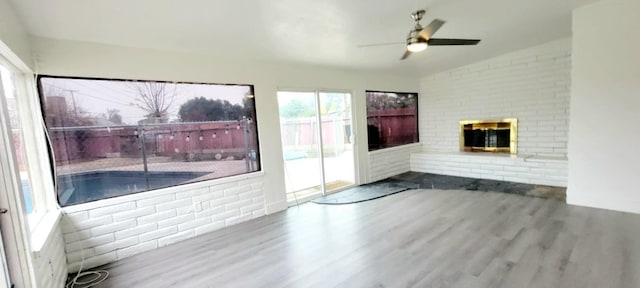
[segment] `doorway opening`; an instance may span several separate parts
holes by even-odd
[[[280,116],[280,124],[287,198],[289,204],[295,204],[309,200],[315,197],[336,192],[355,185],[355,168],[352,102],[351,93],[316,91],[307,92],[289,91],[278,91],[278,101]]]

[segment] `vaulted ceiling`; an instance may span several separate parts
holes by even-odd
[[[229,59],[237,58],[273,62],[296,63],[337,67],[348,69],[422,75],[467,64],[507,52],[532,46],[571,35],[571,12],[573,8],[595,1],[591,0],[364,0],[236,0],[232,1],[214,0],[111,0],[107,1],[89,0],[13,0],[13,4],[29,33],[33,36],[100,43],[123,46],[216,55]],[[483,39],[479,46],[443,47],[432,47],[403,61],[398,60],[404,51],[404,45],[371,47],[362,48],[358,45],[386,42],[402,42],[413,25],[410,14],[417,9],[428,10],[421,23],[427,24],[436,17],[448,21],[435,35],[440,38],[472,38]]]

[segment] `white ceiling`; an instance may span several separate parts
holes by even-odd
[[[43,37],[92,42],[124,46],[217,55],[226,58],[240,58],[273,62],[297,63],[339,67],[350,69],[424,75],[470,63],[508,52],[571,35],[571,9],[595,0],[321,0],[237,0],[233,1],[213,0],[46,0],[13,0],[13,4],[30,34]],[[424,26],[436,17],[448,21],[434,36],[441,38],[472,38],[483,39],[479,46],[455,47],[433,47],[404,61],[399,61],[404,49],[403,45],[361,48],[357,45],[384,42],[402,42],[413,25],[409,14],[418,9],[428,9],[422,22]]]

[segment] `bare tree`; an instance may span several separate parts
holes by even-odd
[[[67,94],[67,89],[65,89],[55,86],[49,85],[46,83],[42,83],[43,92],[45,97],[54,96],[61,96],[61,97]]]
[[[148,113],[146,117],[156,122],[167,122],[169,111],[177,95],[177,85],[163,82],[132,82],[127,85],[132,89],[137,96],[132,104]]]
[[[123,124],[122,117],[120,114],[120,110],[116,109],[107,109],[107,120],[116,124]]]

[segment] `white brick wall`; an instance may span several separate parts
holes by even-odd
[[[66,213],[62,222],[62,231],[64,235],[64,244],[69,271],[74,272],[78,270],[82,257],[86,258],[83,269],[101,265],[149,250],[164,246],[222,228],[265,215],[262,173],[254,173],[210,181],[185,185],[98,201],[64,208]]]
[[[411,153],[420,151],[421,147],[420,144],[410,144],[401,146],[378,150],[369,152],[369,182],[374,182],[380,180],[399,174],[410,171],[410,161]]]
[[[518,182],[566,186],[567,167],[566,162],[570,93],[571,47],[570,39],[563,39],[448,71],[428,76],[422,79],[419,106],[420,115],[419,124],[423,154],[412,157],[411,170],[451,175],[504,180]],[[460,158],[459,145],[459,120],[499,119],[502,118],[518,118],[518,158],[506,160],[499,157],[489,166],[482,167],[473,160],[481,155],[476,154]],[[503,172],[519,166],[522,171],[514,175]],[[458,163],[461,158],[466,162]]]
[[[53,231],[49,234],[42,247],[39,251],[33,253],[33,261],[35,274],[38,288],[59,288],[64,287],[67,276],[67,270],[65,248],[61,228],[57,220],[53,227]]]
[[[547,158],[524,158],[494,155],[488,154],[478,155],[467,153],[461,153],[457,154],[449,153],[444,154],[434,153],[413,153],[411,157],[411,170],[418,172],[486,179],[524,183],[567,187],[567,161],[563,160]]]
[[[419,105],[420,117],[420,138],[424,151],[451,152],[459,152],[459,121],[508,118],[518,118],[518,154],[566,159],[570,94],[571,43],[569,39],[563,39],[452,70],[426,77],[421,80],[421,89]]]

